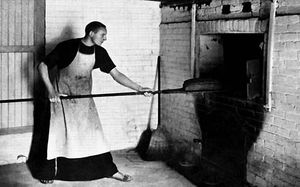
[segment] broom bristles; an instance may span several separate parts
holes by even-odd
[[[150,141],[149,146],[146,153],[146,159],[149,160],[164,160],[168,157],[169,149],[168,143],[166,138],[164,134],[161,130],[155,130],[152,134],[151,140]]]

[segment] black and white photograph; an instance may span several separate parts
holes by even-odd
[[[7,187],[209,187],[300,187],[300,0],[66,0],[0,0],[0,187]]]

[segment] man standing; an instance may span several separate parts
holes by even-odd
[[[109,73],[115,81],[126,87],[130,88],[139,92],[145,92],[144,96],[150,96],[151,89],[143,87],[131,80],[118,70],[105,49],[101,45],[106,39],[107,30],[105,25],[99,22],[95,21],[88,24],[85,29],[85,36],[82,38],[73,39],[65,41],[57,45],[55,49],[39,64],[38,68],[43,82],[48,92],[48,97],[50,101],[50,120],[49,135],[47,147],[47,160],[54,160],[54,172],[53,177],[40,178],[41,183],[52,183],[54,179],[75,181],[80,180],[91,180],[105,177],[109,177],[126,182],[132,180],[131,176],[119,172],[112,159],[109,148],[105,139],[94,101],[92,98],[71,99],[61,100],[59,96],[70,95],[84,95],[91,94],[92,88],[92,70],[99,68],[102,72]],[[58,70],[57,75],[51,81],[48,70],[56,66]]]

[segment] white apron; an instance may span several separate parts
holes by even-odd
[[[81,158],[101,154],[110,151],[108,144],[103,134],[103,131],[93,98],[81,98],[79,99],[62,99],[62,103],[51,103],[51,113],[49,135],[47,151],[47,159],[52,159],[57,157],[76,158]],[[76,56],[70,65],[60,70],[56,79],[53,85],[58,92],[69,95],[82,95],[91,94],[92,86],[92,79],[91,74],[95,61],[95,54],[84,54],[77,52]]]

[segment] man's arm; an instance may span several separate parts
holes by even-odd
[[[48,93],[48,98],[49,98],[51,102],[60,102],[60,94],[56,92],[51,82],[49,77],[48,66],[43,62],[41,62],[38,66],[38,70],[41,76],[42,80],[44,83],[47,89]]]
[[[149,88],[140,86],[140,85],[131,80],[125,75],[119,71],[118,72],[117,68],[115,68],[110,71],[110,74],[115,81],[124,86],[140,92],[151,92],[153,91]],[[148,96],[148,95],[149,94],[145,95]]]

